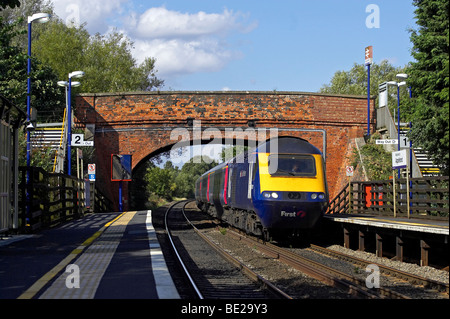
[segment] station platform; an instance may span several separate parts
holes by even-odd
[[[337,215],[325,215],[326,219],[341,223],[347,223],[377,227],[401,230],[444,235],[449,235],[449,222],[440,220],[429,220],[413,218],[406,218],[370,215],[342,214]]]
[[[375,252],[378,257],[383,257],[383,244],[394,246],[395,252],[395,259],[399,261],[404,261],[404,255],[405,247],[409,247],[408,250],[412,257],[420,252],[420,265],[425,266],[429,265],[430,259],[430,253],[434,260],[439,259],[445,259],[441,256],[447,256],[448,247],[449,224],[448,220],[438,220],[414,218],[408,218],[372,215],[368,214],[338,214],[336,215],[325,215],[324,219],[335,225],[340,225],[343,233],[343,243],[345,248],[351,248],[351,238],[353,238],[353,248],[355,245],[355,238],[359,251],[365,251],[369,240],[375,242]]]
[[[0,299],[149,299],[180,299],[179,295],[168,270],[152,222],[151,211],[135,211],[133,212],[93,214],[52,229],[46,230],[34,235],[20,235],[0,239]]]

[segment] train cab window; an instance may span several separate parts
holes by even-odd
[[[310,177],[316,175],[316,171],[315,160],[313,156],[309,155],[299,155],[273,154],[269,156],[268,160],[269,170],[269,174],[273,176],[299,176]]]

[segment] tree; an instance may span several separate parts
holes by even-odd
[[[360,95],[367,95],[367,67],[363,64],[359,64],[355,63],[351,70],[347,71],[337,71],[332,78],[330,84],[323,85],[319,92],[323,93],[339,94]],[[405,73],[406,67],[393,67],[387,60],[383,60],[379,65],[375,63],[371,65],[370,74],[370,91],[372,96],[377,95],[378,93],[378,87],[381,83],[389,81],[396,81],[396,75],[400,73]],[[397,91],[392,86],[389,91],[388,100],[388,104],[391,114],[397,114]],[[406,101],[409,97],[407,90],[400,90],[400,97],[401,101]],[[401,109],[401,114],[404,114],[404,103],[402,102]]]
[[[190,198],[195,198],[195,183],[198,178],[204,173],[212,168],[218,164],[208,157],[200,156],[195,156],[183,165],[179,173],[176,177],[175,181],[177,185],[177,196],[181,197]],[[199,157],[201,157],[200,161]]]
[[[18,27],[23,21],[20,19],[11,24],[5,22],[0,15],[0,93],[12,101],[26,112],[27,82],[27,61],[28,57],[18,46],[14,45],[16,38],[27,32]],[[30,76],[32,88],[31,93],[31,106],[37,109],[39,119],[45,122],[51,114],[56,114],[62,116],[62,111],[65,105],[64,91],[56,86],[57,77],[51,68],[46,65],[41,63],[35,56],[32,56],[32,67]]]
[[[330,84],[323,85],[319,92],[323,93],[357,95],[367,95],[367,67],[362,64],[355,63],[353,67],[348,71],[337,71],[332,78]],[[374,63],[371,67],[370,72],[370,89],[371,95],[378,95],[378,85],[387,81],[396,81],[396,74],[405,72],[406,67],[394,67],[386,60],[384,60],[379,64]],[[388,95],[392,112],[393,108],[397,106],[397,98],[396,93],[398,93],[391,89],[393,94]],[[405,90],[401,90],[401,100],[405,100],[407,98],[407,94]]]
[[[415,60],[408,69],[408,83],[412,86],[413,100],[405,102],[407,106],[405,110],[412,124],[410,135],[411,140],[417,145],[428,151],[435,163],[441,166],[444,174],[449,175],[449,2],[445,0],[414,0],[414,4],[417,8],[415,12],[418,28],[417,30],[411,30],[411,40],[413,44],[412,55]]]
[[[1,0],[0,3],[0,12],[3,9],[7,8],[9,6],[11,8],[17,7],[20,6],[20,0]]]
[[[86,29],[84,25],[67,27],[61,19],[53,18],[51,21],[33,42],[33,50],[39,59],[56,70],[61,80],[66,79],[69,73],[76,70],[83,70],[85,73],[80,91],[93,93],[100,92],[118,92],[144,90],[150,90],[161,87],[164,81],[156,77],[155,58],[148,58],[138,66],[130,51],[134,44],[124,35],[116,31],[104,35],[96,34],[92,37]]]
[[[165,199],[171,200],[174,195],[177,186],[175,182],[176,170],[170,161],[165,163],[165,168],[161,168],[156,166],[149,167],[146,172],[144,179],[147,184],[146,187],[147,191]]]
[[[367,67],[363,64],[359,64],[355,63],[353,67],[348,71],[337,71],[332,78],[330,84],[323,85],[319,92],[323,93],[358,95],[367,95]],[[370,72],[371,81],[370,82],[371,88],[370,92],[374,95],[378,92],[378,85],[386,81],[396,80],[396,74],[404,72],[405,68],[392,66],[387,60],[384,60],[379,64],[374,63],[371,67]]]

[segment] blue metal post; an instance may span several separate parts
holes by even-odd
[[[27,173],[26,174],[26,215],[25,219],[26,221],[24,227],[29,223],[31,213],[31,209],[30,204],[31,206],[30,183],[30,177],[31,155],[31,146],[30,131],[28,128],[26,134],[27,141],[26,152]],[[28,21],[28,48],[27,71],[27,125],[31,124],[31,109],[30,105],[31,101],[31,74],[30,76],[31,70],[31,37],[32,23]]]
[[[398,106],[397,114],[398,120],[398,128],[397,126],[398,134],[398,151],[400,151],[400,87],[397,83],[397,88]],[[400,179],[401,176],[400,169],[398,171],[398,178]]]
[[[367,115],[367,137],[371,136],[370,135],[370,64],[366,65],[368,66],[367,72],[368,72],[367,92]]]
[[[122,194],[122,182],[120,179],[119,184],[119,211],[122,212],[123,212]]]
[[[31,109],[30,105],[31,99],[31,80],[30,76],[31,70],[31,23],[30,21],[28,24],[28,49],[27,70],[27,120],[28,124],[27,125],[30,123],[31,119]],[[27,168],[29,168],[31,163],[31,153],[30,136],[30,132],[31,131],[27,130]],[[27,176],[27,180],[28,178],[30,176]],[[29,174],[28,172],[27,175]]]
[[[68,130],[68,152],[67,150],[68,156],[68,175],[71,175],[71,140],[72,136],[71,129],[71,121],[72,123],[71,116],[71,79],[69,76],[69,81],[68,92],[69,90],[68,97],[67,110]]]

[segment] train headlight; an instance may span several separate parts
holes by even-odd
[[[318,198],[319,196],[319,199],[323,200],[325,197],[325,195],[321,193],[322,194],[319,194]]]
[[[317,194],[316,193],[312,193],[311,195],[311,199],[313,199],[313,200],[317,198]]]
[[[279,196],[280,195],[276,192],[263,192],[263,196],[265,199],[269,199],[272,198],[277,199]]]

